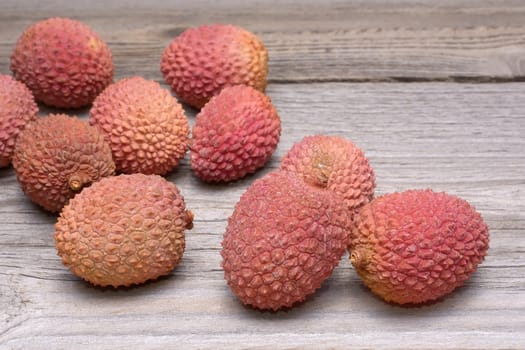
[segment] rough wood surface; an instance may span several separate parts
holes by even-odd
[[[282,139],[269,165],[255,175],[227,185],[206,185],[193,176],[186,161],[167,178],[178,185],[195,215],[195,228],[187,233],[187,248],[181,264],[168,276],[142,286],[118,290],[94,288],[74,276],[62,265],[53,245],[53,227],[56,217],[39,209],[24,196],[11,168],[0,170],[0,349],[186,349],[281,348],[313,349],[326,348],[349,349],[525,349],[525,164],[525,85],[521,83],[490,84],[422,83],[357,83],[324,81],[365,80],[446,80],[461,76],[478,79],[520,80],[525,70],[525,4],[521,1],[379,1],[357,1],[245,2],[240,0],[175,2],[125,0],[125,6],[100,1],[80,2],[1,1],[0,6],[0,73],[7,73],[12,45],[25,26],[34,20],[53,15],[67,15],[87,21],[107,39],[114,53],[118,77],[136,74],[161,81],[158,65],[159,54],[172,37],[186,27],[209,22],[233,22],[253,29],[266,41],[272,60],[268,93],[279,111],[283,125]],[[364,150],[377,174],[377,195],[412,188],[430,188],[458,195],[475,205],[490,227],[490,254],[466,285],[438,303],[416,308],[404,308],[383,303],[364,287],[345,256],[333,275],[313,297],[287,312],[263,313],[241,306],[224,282],[220,264],[220,244],[226,221],[240,195],[256,179],[278,167],[280,157],[305,135],[318,133],[346,135]],[[196,112],[188,108],[191,124]],[[88,110],[77,111],[85,119]]]
[[[179,345],[185,348],[236,348],[240,347],[319,348],[523,348],[525,344],[525,266],[523,262],[525,218],[525,149],[523,113],[525,106],[522,83],[477,85],[440,83],[394,84],[358,84],[326,83],[271,85],[268,91],[279,111],[283,121],[283,138],[269,166],[255,176],[227,185],[215,186],[203,184],[192,175],[186,163],[167,178],[179,186],[196,218],[194,229],[187,234],[187,249],[181,264],[170,276],[144,286],[114,291],[94,288],[69,274],[56,255],[52,236],[55,217],[43,212],[24,197],[11,169],[0,171],[0,226],[0,300],[5,309],[0,315],[0,342],[7,349],[67,348],[84,345],[89,348],[125,349],[132,345],[151,349]],[[276,168],[280,158],[295,141],[314,133],[340,134],[353,139],[366,153],[376,171],[379,194],[416,187],[447,191],[469,200],[481,212],[491,229],[491,243],[488,257],[467,285],[435,305],[408,309],[389,305],[374,297],[360,282],[345,255],[334,274],[312,298],[288,312],[263,313],[242,307],[230,292],[221,274],[219,249],[227,219],[240,195],[254,179]]]
[[[418,1],[381,0],[365,1],[311,1],[253,1],[231,0],[217,2],[208,0],[184,1],[78,1],[60,0],[52,1],[22,0],[0,2],[0,57],[8,57],[16,40],[25,27],[36,20],[51,16],[68,16],[84,20],[102,35],[114,52],[117,76],[135,73],[153,79],[160,79],[159,67],[160,55],[171,40],[187,27],[208,23],[231,23],[243,26],[255,32],[261,37],[271,53],[270,82],[432,80],[471,80],[476,81],[497,80],[525,80],[525,2],[518,0],[486,1],[468,0]],[[0,60],[0,72],[8,72],[8,60]]]

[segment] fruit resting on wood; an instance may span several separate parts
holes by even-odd
[[[218,94],[224,87],[242,84],[251,86],[264,93],[267,83],[267,70],[268,52],[259,38],[252,33],[240,27],[229,25],[217,24],[188,29],[174,39],[164,51],[161,62],[161,71],[166,81],[183,101],[196,108],[202,108],[211,97]]]
[[[17,81],[10,76],[6,75],[0,75],[0,167],[7,167],[11,162],[17,138],[21,130],[25,127],[27,123],[35,119],[38,109],[33,96],[29,89],[22,83]]]
[[[57,251],[63,262],[73,273],[95,285],[116,287],[137,284],[169,274],[179,262],[183,254],[185,246],[184,230],[192,228],[193,214],[185,209],[184,199],[175,185],[156,175],[133,174],[105,178],[84,190],[64,207],[55,226],[55,240]]]
[[[138,77],[134,77],[121,80],[111,85],[97,97],[90,112],[90,124],[98,127],[104,134],[111,148],[117,171],[124,173],[138,173],[163,175],[175,168],[184,156],[188,148],[189,130],[189,123],[181,106],[168,90],[162,88],[157,82]]]
[[[489,242],[488,229],[479,213],[463,199],[444,193],[437,193],[430,190],[411,190],[404,192],[384,195],[363,206],[354,219],[355,224],[351,236],[351,261],[359,275],[367,286],[384,300],[400,304],[415,304],[435,300],[451,292],[466,281],[485,257]]]
[[[339,197],[330,192],[310,186],[301,179],[289,173],[275,172],[255,181],[242,196],[229,220],[222,244],[223,267],[226,281],[242,303],[250,305],[255,308],[276,310],[289,307],[313,294],[330,275],[346,250],[350,222],[346,211],[343,207]]]
[[[27,28],[17,42],[11,57],[11,70],[16,79],[26,84],[33,93],[37,101],[43,102],[48,105],[63,108],[78,108],[90,104],[101,91],[112,81],[114,68],[111,52],[104,41],[88,26],[78,21],[66,18],[50,18],[36,23]]]
[[[216,182],[237,180],[261,168],[269,160],[279,141],[281,129],[280,119],[269,97],[249,86],[238,85],[233,87],[226,87],[221,93],[210,100],[197,116],[193,130],[191,144],[191,166],[195,174],[204,181]]]
[[[24,192],[35,202],[47,210],[57,213],[77,193],[84,187],[88,186],[103,177],[114,174],[115,168],[111,155],[111,151],[102,134],[95,128],[80,119],[62,114],[52,115],[40,118],[28,124],[18,137],[13,158],[13,165],[18,179]]]
[[[323,135],[306,136],[291,148],[281,161],[281,170],[293,172],[304,179],[309,184],[335,192],[342,197],[347,207],[353,212],[372,200],[375,187],[375,177],[374,172],[363,152],[349,140],[339,136]]]

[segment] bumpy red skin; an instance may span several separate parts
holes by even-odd
[[[338,199],[332,193],[311,187],[298,178],[288,173],[275,172],[255,181],[242,196],[229,220],[222,244],[223,267],[226,280],[233,291],[243,303],[262,310],[276,310],[290,307],[314,293],[331,274],[346,250],[349,228],[349,220]]]
[[[5,167],[10,165],[18,135],[27,123],[35,119],[38,109],[33,96],[29,89],[22,83],[17,81],[10,76],[4,75],[0,75],[0,167]]]
[[[65,206],[55,226],[55,242],[58,253],[64,264],[76,275],[95,285],[116,287],[142,283],[169,274],[182,258],[185,246],[185,238],[184,231],[191,228],[193,216],[185,207],[184,199],[175,185],[156,175],[133,174],[108,177],[85,189]]]
[[[118,171],[122,173],[138,173],[163,175],[174,169],[184,157],[188,147],[190,127],[182,107],[168,90],[162,88],[157,82],[138,77],[133,77],[121,80],[111,85],[96,98],[91,109],[89,121],[91,125],[96,126],[103,132],[112,150],[115,163]]]
[[[268,161],[275,150],[280,139],[281,127],[280,119],[269,98],[262,93],[248,86],[240,85],[226,88],[217,96],[213,97],[197,116],[192,132],[191,150],[190,155],[192,168],[195,174],[204,181],[213,182],[224,182],[239,179],[259,169]]]
[[[218,94],[224,87],[242,84],[251,86],[260,91],[264,92],[267,84],[268,60],[268,52],[259,38],[252,33],[242,28],[230,25],[217,24],[188,29],[174,39],[164,51],[161,62],[161,71],[166,81],[183,101],[196,108],[202,108],[211,97]]]
[[[99,180],[100,178],[114,174],[115,168],[111,155],[111,151],[102,134],[96,128],[89,126],[87,122],[63,114],[55,115],[51,114],[28,124],[18,137],[13,158],[13,165],[18,179],[24,192],[36,203],[51,212],[58,212],[77,193],[84,187]]]
[[[401,304],[417,304],[432,301],[450,293],[468,279],[485,257],[489,244],[488,228],[479,213],[463,199],[444,193],[437,193],[430,190],[411,190],[404,192],[385,195],[362,207],[354,220],[355,225],[351,234],[351,261],[359,275],[370,289],[386,301]]]
[[[290,171],[299,175],[309,184],[335,192],[343,198],[344,202],[351,212],[355,212],[359,208],[373,199],[375,184],[375,174],[363,152],[350,141],[342,137],[329,135],[314,135],[305,137],[293,146],[282,159],[280,168],[284,171]]]
[[[11,57],[11,69],[16,79],[26,84],[33,93],[37,101],[43,102],[48,105],[63,108],[78,108],[90,104],[101,91],[112,82],[114,68],[111,52],[104,41],[92,30],[86,25],[78,21],[65,18],[51,18],[36,23],[26,29],[18,41]]]

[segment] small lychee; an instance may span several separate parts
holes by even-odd
[[[481,216],[467,201],[452,195],[425,190],[410,190],[403,192],[384,195],[363,206],[355,217],[350,246],[352,264],[363,281],[372,291],[386,301],[401,304],[417,304],[432,301],[447,295],[466,281],[485,257],[489,242],[488,228]]]
[[[63,209],[55,226],[55,244],[62,261],[74,274],[95,285],[116,287],[142,283],[170,273],[177,265],[181,259],[185,248],[185,230],[192,228],[193,214],[185,208],[185,202],[177,187],[158,175],[133,174],[107,177],[87,188],[71,200]]]
[[[280,169],[292,172],[303,178],[308,184],[335,192],[342,197],[346,206],[353,212],[374,198],[375,178],[374,172],[362,150],[349,140],[340,136],[326,135],[305,136],[300,142],[295,143],[282,159]]]
[[[111,151],[102,134],[96,128],[92,127],[85,121],[62,114],[52,114],[46,117],[39,118],[30,123],[26,127],[19,135],[15,148],[13,159],[13,165],[18,179],[25,194],[29,196],[33,202],[52,212],[58,212],[74,195],[101,178],[114,174],[115,168],[111,155]]]
[[[22,83],[17,81],[10,76],[0,74],[0,167],[7,167],[11,162],[15,145],[18,135],[28,122],[36,119],[38,109],[33,96],[29,89]]]
[[[36,100],[51,106],[62,108],[78,108],[90,104],[99,93],[112,81],[114,68],[111,52],[104,41],[89,27],[84,23],[67,18],[50,18],[38,22],[27,28],[17,42],[11,57],[11,70],[16,79],[25,83],[34,95]]]
[[[225,88],[219,95],[212,98],[200,112],[196,118],[192,133],[190,158],[193,171],[202,180],[211,182],[228,181],[239,179],[259,169],[269,160],[279,141],[281,129],[280,119],[269,97],[249,86],[239,85]]]
[[[219,24],[209,26],[205,25],[195,28],[188,29],[174,39],[164,51],[161,62],[161,71],[166,81],[183,101],[196,108],[202,108],[211,97],[218,94],[224,87],[242,84],[251,86],[263,93],[267,85],[268,59],[268,52],[259,38],[252,33],[238,26]]]
[[[163,175],[174,169],[185,155],[188,148],[189,132],[189,123],[182,107],[168,90],[162,88],[157,82],[138,77],[132,77],[123,79],[111,85],[97,97],[90,112],[89,123],[99,128],[104,134],[112,150],[114,160],[118,172],[127,173],[138,173]]]
[[[255,308],[275,310],[291,307],[315,292],[330,275],[346,251],[350,220],[338,197],[332,193],[311,186],[292,174],[283,172],[273,172],[254,182],[241,197],[229,219],[222,245],[223,268],[226,281],[240,301]]]

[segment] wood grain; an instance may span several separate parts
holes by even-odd
[[[345,348],[366,349],[523,349],[525,345],[525,267],[523,259],[525,244],[522,235],[525,229],[525,125],[523,118],[525,103],[523,84],[379,83],[317,83],[313,84],[270,84],[268,92],[279,112],[283,123],[282,139],[269,165],[255,175],[227,185],[205,185],[193,176],[186,162],[167,178],[179,186],[195,216],[195,228],[187,233],[187,248],[181,264],[169,276],[143,286],[118,290],[94,288],[70,274],[56,255],[53,239],[53,225],[56,219],[30,203],[20,190],[12,169],[0,169],[0,306],[0,349],[128,349],[132,347],[143,349],[183,348],[188,349],[276,348],[291,349]],[[467,284],[442,301],[424,307],[406,308],[386,304],[371,294],[360,281],[345,256],[332,276],[314,296],[291,310],[274,313],[257,311],[241,306],[225,284],[220,266],[220,246],[227,219],[240,195],[253,180],[277,168],[280,159],[291,146],[305,135],[314,133],[337,134],[350,138],[366,152],[377,174],[377,195],[412,188],[431,188],[461,196],[477,207],[490,227],[491,237],[489,255]],[[194,122],[194,112],[189,109],[190,121]]]
[[[95,29],[108,43],[114,54],[117,77],[135,74],[160,81],[159,63],[162,52],[173,38],[188,27],[212,23],[230,23],[243,26],[259,35],[270,52],[270,82],[386,81],[521,81],[525,79],[525,2],[517,0],[487,1],[465,0],[423,1],[392,1],[388,0],[354,1],[249,1],[231,0],[216,2],[207,0],[187,1],[72,1],[63,0],[51,1],[22,0],[0,2],[0,73],[9,72],[9,56],[17,39],[25,28],[36,20],[53,16],[67,16],[83,20]]]
[[[525,349],[525,242],[522,237],[525,230],[525,88],[523,83],[473,84],[467,82],[525,81],[525,3],[520,0],[459,0],[427,1],[410,0],[248,1],[237,0],[147,1],[40,1],[0,1],[0,73],[9,73],[9,56],[16,40],[26,26],[44,17],[67,16],[89,23],[108,43],[114,53],[116,79],[136,74],[162,82],[159,66],[160,55],[171,39],[188,27],[208,23],[234,23],[254,31],[263,39],[271,55],[268,92],[280,114],[283,126],[282,139],[270,163],[257,174],[227,185],[206,185],[193,176],[186,161],[166,178],[179,186],[195,216],[195,228],[187,233],[187,248],[181,264],[168,276],[143,286],[115,290],[94,288],[72,275],[61,263],[54,248],[53,227],[57,217],[40,210],[23,195],[12,169],[0,170],[0,349],[201,349],[206,348],[315,349],[324,348],[351,349]],[[377,195],[412,188],[430,188],[458,195],[475,205],[489,225],[491,237],[489,255],[466,285],[436,304],[415,308],[404,308],[383,303],[364,287],[345,256],[333,275],[313,297],[289,311],[263,313],[241,306],[225,283],[220,265],[220,244],[227,220],[238,198],[253,181],[278,167],[281,156],[303,136],[316,133],[337,134],[350,138],[364,150],[377,174]],[[87,109],[71,112],[87,117]],[[192,124],[196,112],[187,108]],[[41,106],[41,114],[53,111]]]

